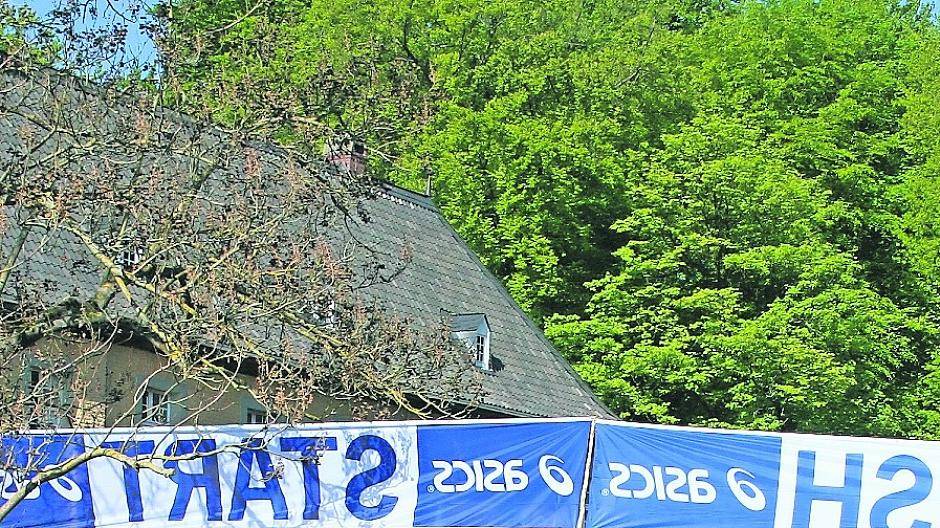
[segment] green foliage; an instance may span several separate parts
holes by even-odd
[[[630,193],[631,212],[613,226],[629,240],[617,253],[621,261],[602,279],[590,284],[595,292],[585,314],[554,318],[547,331],[619,414],[639,419],[779,430],[935,437],[937,420],[938,286],[937,206],[936,135],[928,132],[938,114],[936,89],[937,31],[918,11],[888,2],[778,2],[748,3],[710,21],[683,40],[681,60],[693,98],[694,116],[652,150]]]
[[[46,66],[53,64],[61,55],[62,45],[53,38],[53,32],[39,24],[39,19],[34,11],[26,6],[12,5],[4,1],[0,6],[0,57],[8,68],[13,63],[25,63]]]
[[[220,120],[256,122],[285,141],[314,149],[329,128],[349,129],[368,139],[374,171],[382,177],[421,191],[429,178],[443,212],[603,399],[623,418],[764,429],[938,437],[940,405],[940,29],[918,2],[887,0],[658,1],[654,2],[417,0],[410,3],[275,0],[249,12],[241,1],[183,0],[174,13],[173,36],[184,43],[180,95],[211,103]],[[254,96],[282,101],[283,116],[255,115]]]

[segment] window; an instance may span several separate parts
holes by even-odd
[[[255,409],[248,409],[246,415],[246,424],[263,424],[267,423],[267,413],[263,411]]]
[[[115,261],[117,265],[127,270],[132,270],[138,266],[143,260],[144,254],[143,250],[139,245],[122,249]]]
[[[475,342],[475,361],[477,364],[485,367],[486,359],[486,339],[485,335],[477,334]]]
[[[154,424],[169,424],[169,402],[166,393],[152,388],[147,387],[143,395],[141,405],[141,418],[143,422],[148,422]]]
[[[144,260],[145,256],[145,250],[147,246],[143,238],[136,236],[125,236],[113,242],[120,249],[115,257],[115,264],[127,271],[132,271],[138,267]]]
[[[25,408],[30,428],[42,428],[57,427],[66,424],[66,414],[68,410],[69,398],[67,375],[62,372],[56,371],[50,368],[45,370],[39,366],[33,366],[27,370],[25,396]]]
[[[41,398],[38,393],[41,380],[41,370],[38,368],[31,368],[29,372],[29,377],[27,391],[28,402],[26,405],[26,411],[29,416],[29,428],[41,428],[47,426],[41,403]]]
[[[491,332],[486,316],[482,313],[468,313],[466,314],[455,314],[451,316],[450,327],[453,336],[457,342],[463,343],[473,364],[477,367],[487,371],[491,370],[490,340]]]

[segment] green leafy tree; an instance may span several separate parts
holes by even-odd
[[[927,155],[911,147],[921,123],[905,128],[903,123],[933,119],[923,100],[937,52],[922,60],[937,32],[917,7],[885,2],[750,2],[706,23],[683,42],[682,63],[687,70],[696,116],[676,134],[666,135],[638,174],[631,213],[613,226],[630,240],[617,253],[621,260],[613,271],[591,285],[595,292],[585,316],[556,317],[548,332],[622,416],[662,421],[800,431],[935,436],[926,423],[936,422],[936,269],[929,266],[937,214],[933,198],[921,199],[937,183]]]

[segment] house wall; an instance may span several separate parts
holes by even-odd
[[[247,390],[229,390],[222,392],[211,390],[179,373],[177,369],[168,369],[166,360],[154,352],[131,346],[117,344],[99,345],[89,342],[79,343],[48,340],[43,340],[31,349],[28,356],[21,358],[26,373],[32,364],[47,370],[50,366],[81,358],[68,382],[69,387],[67,406],[58,412],[63,415],[58,425],[76,427],[130,426],[140,422],[140,403],[143,387],[148,386],[170,394],[170,424],[187,424],[216,425],[246,423],[248,408],[263,409]],[[333,421],[354,419],[350,406],[344,402],[324,397],[307,409],[310,421]],[[396,419],[409,419],[417,417],[405,411],[398,411],[390,417]],[[252,386],[254,377],[240,374],[236,376],[242,384]]]

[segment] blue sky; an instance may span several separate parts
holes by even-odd
[[[150,62],[155,54],[154,46],[149,38],[138,24],[125,21],[115,10],[125,12],[133,6],[152,5],[151,0],[95,0],[97,11],[97,16],[88,13],[82,23],[87,28],[111,24],[116,22],[128,28],[125,51],[138,58],[143,62]],[[8,0],[11,5],[28,5],[41,16],[48,13],[59,4],[60,0]]]

